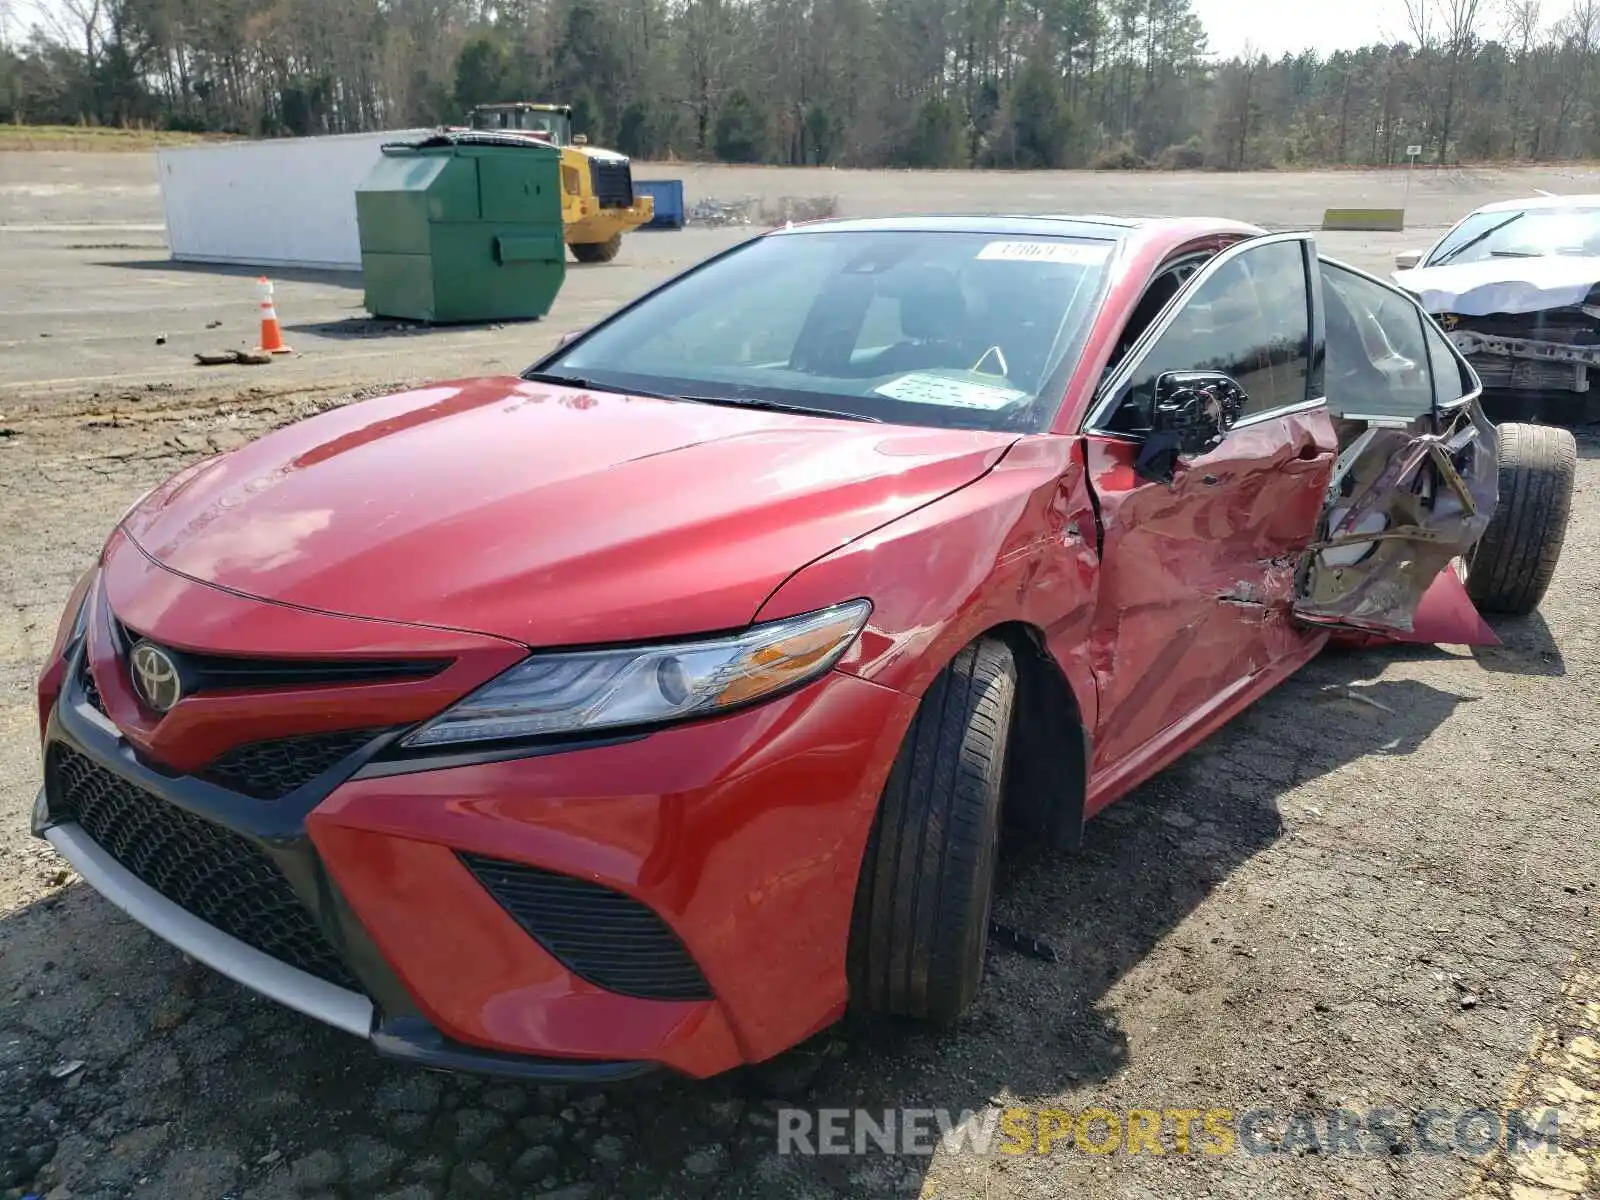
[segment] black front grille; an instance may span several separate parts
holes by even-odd
[[[603,208],[629,208],[635,202],[630,162],[625,159],[610,159],[590,158],[592,184],[599,206]]]
[[[225,788],[260,800],[275,801],[303,786],[357,751],[385,731],[379,729],[364,729],[315,734],[240,745],[214,761],[204,772],[205,778]]]
[[[630,897],[594,883],[520,864],[464,853],[460,857],[479,881],[521,926],[570,971],[589,982],[613,992],[637,998],[664,1000],[702,1000],[712,998],[709,985],[679,939],[654,911]]]
[[[343,988],[359,989],[276,865],[251,840],[166,802],[71,749],[57,745],[51,752],[50,810],[53,818],[77,822],[89,837],[141,881],[181,907],[225,933],[285,963]]]
[[[186,694],[232,690],[256,690],[276,688],[305,688],[418,681],[434,677],[452,664],[448,659],[375,660],[357,658],[320,660],[203,654],[161,646],[177,667]],[[112,619],[120,656],[125,658],[145,636]]]

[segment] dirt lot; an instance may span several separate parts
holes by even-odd
[[[342,336],[333,326],[359,318],[360,292],[327,277],[284,281],[279,296],[301,359],[220,376],[185,365],[192,348],[249,337],[247,279],[161,266],[160,204],[140,156],[0,155],[0,903],[0,1195],[67,1197],[605,1197],[609,1196],[954,1197],[1492,1197],[1527,1200],[1600,1194],[1600,973],[1593,955],[1600,887],[1598,704],[1600,700],[1600,437],[1583,436],[1576,512],[1561,570],[1540,615],[1499,625],[1503,649],[1332,653],[1093,825],[1083,854],[1071,859],[1012,854],[1000,889],[1000,916],[1058,948],[1058,964],[996,950],[978,1008],[952,1033],[849,1023],[765,1068],[702,1084],[670,1080],[600,1092],[507,1086],[386,1067],[361,1044],[262,1001],[183,959],[82,886],[25,826],[39,778],[31,684],[69,586],[129,501],[188,461],[335,402],[404,379],[521,367],[556,330],[580,323],[738,233],[641,234],[613,267],[578,271],[545,325],[392,336]],[[1449,1110],[1563,1107],[1562,1153],[1481,1159],[1468,1151],[1092,1155],[1063,1142],[1050,1156],[961,1153],[809,1157],[777,1154],[776,1111],[785,1107],[1271,1110],[1270,1132],[1296,1110]],[[1185,179],[1130,176],[983,177],[708,171],[687,172],[691,195],[838,194],[844,212],[964,208],[1222,211],[1277,225],[1308,224],[1323,204],[1381,202],[1398,180],[1349,175]],[[1572,175],[1419,176],[1414,210],[1435,226],[1494,196],[1583,187]],[[1334,251],[1370,268],[1417,235],[1329,238]]]

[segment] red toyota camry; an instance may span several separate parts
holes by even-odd
[[[967,1009],[983,975],[996,845],[1003,824],[1070,851],[1086,820],[1284,679],[1335,638],[1492,639],[1476,610],[1530,611],[1555,570],[1571,492],[1575,445],[1561,430],[1487,423],[1475,375],[1438,326],[1402,291],[1317,255],[1312,239],[1223,221],[968,217],[833,221],[772,232],[711,259],[572,338],[522,376],[448,382],[327,412],[190,467],[133,506],[73,593],[38,691],[46,770],[34,826],[104,896],[184,951],[254,989],[415,1063],[546,1079],[607,1080],[662,1066],[697,1077],[770,1057],[857,1008],[947,1022]]]

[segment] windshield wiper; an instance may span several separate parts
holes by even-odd
[[[1450,262],[1466,250],[1478,244],[1523,217],[1525,213],[1519,212],[1514,214],[1506,220],[1494,225],[1455,247],[1429,265],[1438,266]]]
[[[619,384],[610,384],[582,377],[549,372],[527,371],[520,376],[523,380],[592,391],[656,399],[755,409],[766,411],[798,413],[838,419],[882,423],[879,417],[818,407],[754,398],[737,398],[679,394],[647,390]]]
[[[675,398],[703,404],[754,409],[764,411],[793,413],[844,420],[877,423],[882,423],[881,418],[869,415],[806,405],[756,398],[737,398],[695,395],[686,395]]]
[[[561,386],[590,391],[665,400],[682,400],[687,398],[672,394],[601,382],[586,378],[546,372],[526,371],[519,377],[526,381]]]

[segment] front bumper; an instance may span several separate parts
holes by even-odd
[[[663,1066],[699,1078],[777,1053],[838,1018],[846,1002],[844,959],[857,871],[876,801],[915,702],[897,693],[838,672],[765,706],[643,737],[540,754],[396,763],[384,755],[400,732],[378,737],[287,800],[262,803],[163,765],[127,739],[87,691],[82,661],[68,665],[46,723],[47,769],[33,824],[87,881],[138,921],[195,958],[289,1007],[367,1039],[381,1052],[430,1066],[541,1080],[611,1081]],[[63,763],[150,806],[169,806],[181,823],[198,820],[224,830],[256,869],[280,873],[326,943],[337,970],[305,970],[224,931],[173,899],[139,854],[113,854],[114,834],[93,838],[65,800],[75,778]],[[617,993],[581,974],[518,919],[469,866],[476,856],[596,885],[668,926],[708,986],[705,999],[658,999]]]
[[[637,197],[631,205],[624,207],[601,207],[592,200],[585,199],[567,224],[565,238],[568,243],[598,243],[608,241],[613,235],[630,233],[648,224],[654,217],[654,201],[652,197]]]
[[[91,887],[138,922],[190,956],[230,978],[282,1004],[356,1036],[371,1037],[377,1013],[369,998],[294,968],[216,929],[146,884],[101,847],[77,823],[49,824],[47,793],[41,788],[35,803],[35,821],[47,841]]]
[[[1529,390],[1563,390],[1581,394],[1590,391],[1590,371],[1600,367],[1600,346],[1486,334],[1467,329],[1455,329],[1448,334],[1452,342],[1473,364],[1486,388]]]

